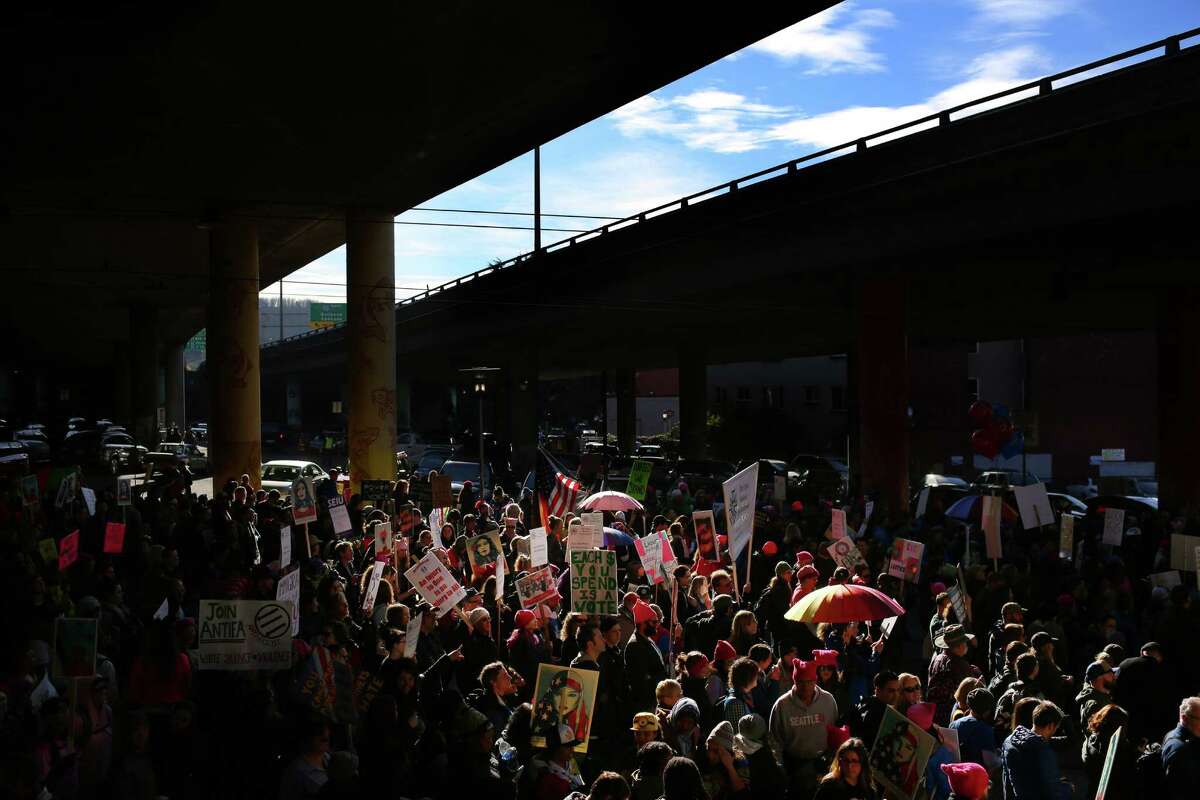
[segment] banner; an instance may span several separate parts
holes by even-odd
[[[293,614],[290,634],[293,638],[299,635],[300,614],[298,610],[300,606],[300,567],[297,568],[281,576],[277,581],[276,594],[276,599],[281,602],[286,601],[292,603],[291,608],[297,611]]]
[[[571,610],[581,613],[603,615],[615,615],[618,611],[618,596],[616,552],[607,550],[570,550],[571,584]]]
[[[1125,509],[1109,507],[1105,509],[1102,544],[1118,547],[1122,545],[1124,537],[1124,527]]]
[[[103,552],[107,554],[122,554],[124,547],[124,541],[126,533],[126,524],[117,522],[107,522],[105,528],[105,536],[103,546]]]
[[[736,560],[749,542],[753,534],[758,478],[758,463],[757,461],[723,483],[724,510],[727,527],[728,549],[732,560]],[[697,524],[697,541],[703,549],[699,528]],[[714,548],[716,548],[715,524],[712,529]]]
[[[405,572],[405,576],[427,603],[437,609],[440,616],[445,614],[465,597],[467,591],[451,574],[432,549],[415,565]]]
[[[499,531],[491,531],[468,539],[467,544],[467,554],[472,570],[472,574],[478,576],[494,570],[498,559],[503,558],[503,552]]]
[[[885,790],[888,797],[897,800],[911,800],[916,796],[925,775],[927,763],[936,745],[934,738],[891,707],[887,706],[870,754],[870,766],[875,779]]]
[[[52,673],[55,679],[93,678],[96,673],[98,618],[70,618],[60,617],[55,619]]]
[[[850,538],[842,537],[835,540],[825,547],[830,557],[838,567],[844,567],[850,572],[852,577],[856,574],[857,566],[867,564],[858,548]]]
[[[531,566],[535,568],[548,564],[548,550],[547,533],[544,528],[531,530],[529,539]]]
[[[132,478],[126,477],[119,477],[117,480],[117,506],[130,506],[132,503]]]
[[[561,725],[569,727],[580,744],[575,747],[576,753],[587,753],[592,721],[595,716],[595,704],[600,672],[594,670],[574,669],[542,663],[539,666],[533,695],[534,703],[530,741],[533,747],[546,747],[548,733]]]
[[[1029,486],[1016,486],[1012,487],[1024,528],[1027,530],[1053,524],[1054,518],[1053,511],[1050,505],[1045,483],[1039,483]]]
[[[986,552],[987,558],[998,559],[1002,557],[1002,551],[1000,531],[1003,502],[1001,498],[984,494],[981,498],[981,523],[985,534]]]
[[[1063,513],[1060,519],[1060,535],[1059,558],[1063,560],[1071,560],[1074,544],[1074,527],[1075,517],[1067,513]]]
[[[80,532],[76,530],[61,539],[58,546],[59,547],[58,566],[60,571],[64,571],[72,565],[78,559]]]
[[[337,496],[328,499],[327,504],[331,519],[335,535],[340,535],[352,532],[352,525],[344,499]]]
[[[453,507],[455,504],[452,494],[452,478],[448,475],[440,475],[434,477],[432,481],[432,507],[438,509]]]
[[[318,512],[314,500],[312,484],[309,478],[300,477],[293,482],[291,491],[292,513],[294,524],[299,525],[315,522],[318,516]]]
[[[714,513],[709,509],[708,511],[694,511],[692,515],[693,527],[696,543],[696,550],[695,557],[698,561],[702,559],[711,562],[719,562],[721,557],[720,543],[716,529]],[[751,515],[749,523],[753,528],[753,516]]]
[[[216,670],[281,670],[291,668],[292,652],[291,648],[294,610],[291,602],[238,600],[200,600],[197,660],[199,669]]]
[[[888,574],[893,577],[901,578],[912,583],[919,582],[924,543],[900,538],[896,538],[893,542],[893,550],[888,567]]]
[[[631,465],[625,493],[639,502],[644,502],[653,465],[649,462],[635,460]]]
[[[557,595],[557,582],[549,566],[545,566],[516,581],[516,589],[522,608],[533,608]]]

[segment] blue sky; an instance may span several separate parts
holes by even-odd
[[[694,191],[1044,75],[1087,62],[1200,25],[1200,5],[1191,0],[927,0],[850,0],[778,33],[568,133],[542,146],[542,207],[544,212],[620,216],[635,213]],[[397,225],[395,238],[398,298],[532,249],[532,231]],[[434,207],[526,212],[532,210],[532,154],[527,154],[422,204]],[[345,248],[340,248],[285,278],[285,294],[340,302],[345,293],[337,287],[288,281],[344,282]],[[532,218],[409,211],[397,220],[526,226]],[[549,228],[592,228],[601,222],[549,217],[542,224]],[[572,234],[545,232],[545,244]],[[278,295],[278,283],[263,292]]]

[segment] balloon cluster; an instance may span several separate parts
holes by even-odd
[[[974,452],[993,460],[998,454],[1009,458],[1021,453],[1024,447],[1024,440],[1022,432],[1015,430],[1007,407],[1002,404],[993,405],[982,399],[973,403],[968,412],[971,419],[978,427],[971,435],[971,445]]]

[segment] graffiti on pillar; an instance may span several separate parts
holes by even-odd
[[[210,447],[214,480],[214,491],[220,491],[217,481],[239,480],[242,474],[249,475],[251,484],[256,488],[260,486],[262,456],[261,439],[251,441],[214,441]]]
[[[247,387],[247,377],[254,365],[253,361],[247,351],[237,341],[230,342],[229,355],[226,359],[226,371],[230,382],[229,387],[243,389]]]
[[[354,358],[353,367],[358,374],[368,374],[373,371],[374,363],[373,359],[367,354],[363,352],[359,352]]]
[[[371,445],[379,438],[380,431],[379,427],[353,429],[351,433],[350,444],[351,473],[359,478],[370,477],[370,466],[369,453]]]
[[[375,406],[380,420],[386,423],[391,421],[394,426],[394,420],[396,407],[395,390],[390,390],[383,387],[378,387],[373,390],[371,394],[372,402]]]
[[[388,327],[394,325],[395,292],[394,279],[380,278],[362,299],[364,310],[361,334],[385,344],[389,340]]]

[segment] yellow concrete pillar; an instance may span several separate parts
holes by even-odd
[[[391,213],[355,211],[347,214],[347,298],[349,398],[348,413],[348,438],[352,491],[359,492],[362,480],[395,480],[396,404],[396,353],[394,247],[394,229]]]
[[[209,455],[213,473],[214,491],[219,491],[226,482],[248,473],[253,486],[260,486],[261,438],[259,328],[259,262],[256,227],[251,223],[236,221],[213,226],[210,239],[211,283],[207,330],[207,368],[210,386]]]

